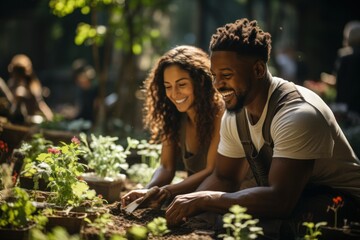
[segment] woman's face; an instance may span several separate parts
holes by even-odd
[[[170,99],[177,108],[179,112],[188,112],[192,107],[195,99],[193,82],[188,72],[182,69],[176,65],[171,65],[164,70],[164,84],[166,92],[166,96]]]

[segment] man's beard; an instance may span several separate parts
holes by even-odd
[[[235,106],[231,107],[232,108],[227,108],[227,111],[232,114],[235,114],[240,112],[244,106],[245,98],[245,96],[243,95],[236,95],[236,101],[237,99]]]

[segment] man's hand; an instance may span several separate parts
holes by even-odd
[[[209,200],[214,199],[219,199],[224,192],[204,191],[198,191],[200,192],[195,192],[187,194],[181,195],[176,196],[169,206],[166,212],[166,217],[168,225],[171,226],[178,225],[185,221],[189,217],[193,216],[205,211],[210,210],[206,208],[206,204]]]

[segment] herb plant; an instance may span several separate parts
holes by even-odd
[[[29,196],[26,191],[20,188],[16,187],[11,189],[10,194],[11,195],[7,196],[6,202],[3,202],[0,207],[1,211],[0,222],[0,227],[6,228],[17,229],[29,227],[32,223],[36,223],[37,227],[42,228],[45,224],[48,219],[44,216],[36,214],[36,207],[32,203],[29,198]]]
[[[302,225],[306,227],[306,233],[303,239],[306,240],[318,240],[320,235],[322,235],[321,231],[321,227],[326,226],[327,224],[327,222],[320,222],[315,224],[312,222],[303,222],[303,224]]]
[[[128,177],[133,181],[145,185],[150,181],[153,174],[157,167],[159,166],[162,146],[161,144],[156,144],[150,143],[145,140],[141,140],[137,147],[137,154],[141,156],[141,163],[137,163],[132,165],[127,171]]]
[[[87,218],[84,220],[88,222],[88,226],[96,228],[99,232],[99,240],[105,240],[105,236],[106,232],[108,232],[110,226],[111,228],[114,224],[114,222],[111,218],[111,214],[107,213],[104,213],[98,217],[92,222]]]
[[[98,137],[93,134],[90,135],[91,139],[90,143],[88,142],[86,133],[81,133],[80,138],[82,143],[81,148],[83,152],[83,156],[88,163],[89,168],[93,170],[98,176],[103,177],[117,177],[120,172],[128,170],[128,164],[126,161],[127,156],[131,154],[130,149],[136,147],[138,143],[136,139],[127,138],[128,145],[126,149],[121,145],[117,143],[118,139],[117,137],[103,136],[98,136]]]
[[[13,186],[13,182],[11,174],[12,174],[12,169],[9,164],[5,163],[2,163],[0,169],[0,190],[3,189],[8,189],[12,187]]]
[[[147,228],[151,234],[155,237],[163,236],[164,235],[170,232],[170,231],[167,227],[167,223],[165,218],[161,217],[156,217],[158,218],[155,218],[150,222],[147,224]]]
[[[22,143],[19,149],[15,149],[13,154],[17,159],[17,161],[23,161],[20,176],[32,178],[34,183],[34,188],[35,190],[39,189],[39,178],[43,179],[47,184],[48,180],[46,170],[48,172],[47,165],[41,164],[37,167],[36,159],[40,153],[43,153],[53,146],[53,142],[44,138],[44,136],[40,133],[37,134],[34,134],[30,140],[22,142]],[[38,172],[39,174],[34,175],[35,172]],[[30,169],[28,168],[39,168],[37,169]]]
[[[30,240],[80,240],[80,236],[78,234],[70,235],[69,234],[66,230],[66,229],[60,226],[56,226],[49,232],[47,232],[45,233],[37,229],[32,229],[31,231]]]
[[[42,178],[48,181],[50,189],[54,194],[49,197],[48,201],[64,207],[67,206],[71,206],[76,207],[89,200],[96,201],[97,196],[95,190],[89,190],[89,187],[85,181],[79,179],[81,175],[86,170],[86,165],[79,162],[79,156],[83,153],[79,147],[80,141],[74,137],[69,144],[62,142],[60,146],[49,148],[46,153],[41,153],[37,156],[36,161],[26,164],[23,175],[35,178]]]
[[[39,154],[47,151],[47,149],[54,145],[52,141],[45,138],[41,133],[36,133],[38,134],[34,134],[30,140],[22,142],[22,143],[19,149],[16,149],[25,156],[25,160],[24,158],[25,163],[28,162],[34,161],[35,159]]]
[[[162,217],[158,217],[156,218],[155,218],[145,226],[134,225],[127,230],[126,235],[129,239],[138,239],[140,240],[145,239],[143,240],[148,239],[149,234],[153,237],[160,237],[170,232],[171,231],[167,228],[166,219]]]
[[[223,226],[226,230],[226,234],[221,234],[218,236],[226,240],[240,240],[256,239],[258,235],[263,235],[262,227],[257,227],[258,219],[252,219],[252,216],[246,213],[247,209],[238,205],[232,205],[229,210],[230,212],[225,214],[223,217]]]

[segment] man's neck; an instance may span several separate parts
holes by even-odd
[[[256,124],[260,118],[261,116],[267,101],[270,84],[271,75],[267,74],[265,79],[256,87],[258,87],[255,99],[248,105],[246,107],[247,112],[251,122],[251,124]]]

